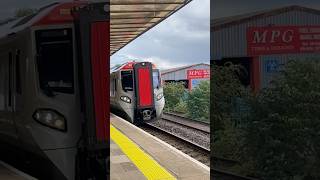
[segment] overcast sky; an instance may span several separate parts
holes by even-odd
[[[210,55],[210,0],[193,0],[193,1],[173,15],[144,34],[113,55],[111,58],[111,66],[125,62],[129,60],[145,61],[149,61],[153,62],[162,69],[197,63],[209,63]]]

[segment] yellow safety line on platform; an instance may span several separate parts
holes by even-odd
[[[123,152],[137,167],[144,175],[148,180],[175,180],[177,179],[173,176],[165,169],[161,166],[151,157],[142,150],[131,140],[110,124],[110,131],[111,139],[120,147]]]

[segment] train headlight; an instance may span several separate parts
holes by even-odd
[[[39,123],[45,126],[56,129],[61,131],[65,131],[67,130],[67,126],[66,121],[63,115],[58,112],[54,110],[48,109],[37,109],[33,115],[33,118]]]
[[[125,102],[127,103],[131,103],[131,99],[129,97],[125,96],[121,96],[120,99]]]
[[[159,93],[157,96],[157,99],[158,101],[163,98],[164,94],[163,96],[163,93]]]

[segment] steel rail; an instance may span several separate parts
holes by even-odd
[[[211,150],[207,148],[198,144],[193,142],[190,140],[186,138],[173,133],[163,129],[155,125],[150,123],[146,123],[147,126],[150,126],[167,134],[188,143],[201,149],[204,150],[209,153],[210,151]]]
[[[178,118],[182,119],[186,121],[186,123],[184,123],[180,121],[173,120],[168,118],[162,117],[163,120],[172,122],[178,124],[183,125],[183,126],[198,130],[206,133],[210,133],[210,129],[209,127],[209,131],[204,129],[198,128],[200,127],[195,127],[189,124],[190,123],[198,124],[202,126],[210,126],[210,124],[208,123],[192,120],[192,119],[185,117],[170,113],[162,113],[167,116],[171,116],[174,120],[174,118]]]

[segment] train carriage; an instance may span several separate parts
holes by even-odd
[[[163,94],[163,90],[159,68],[158,70],[155,65],[149,62],[128,62],[120,66],[111,69],[110,82],[110,100],[111,108],[123,115],[131,122],[135,124],[141,124],[145,122],[149,122],[155,120],[160,119],[164,108],[165,100]]]

